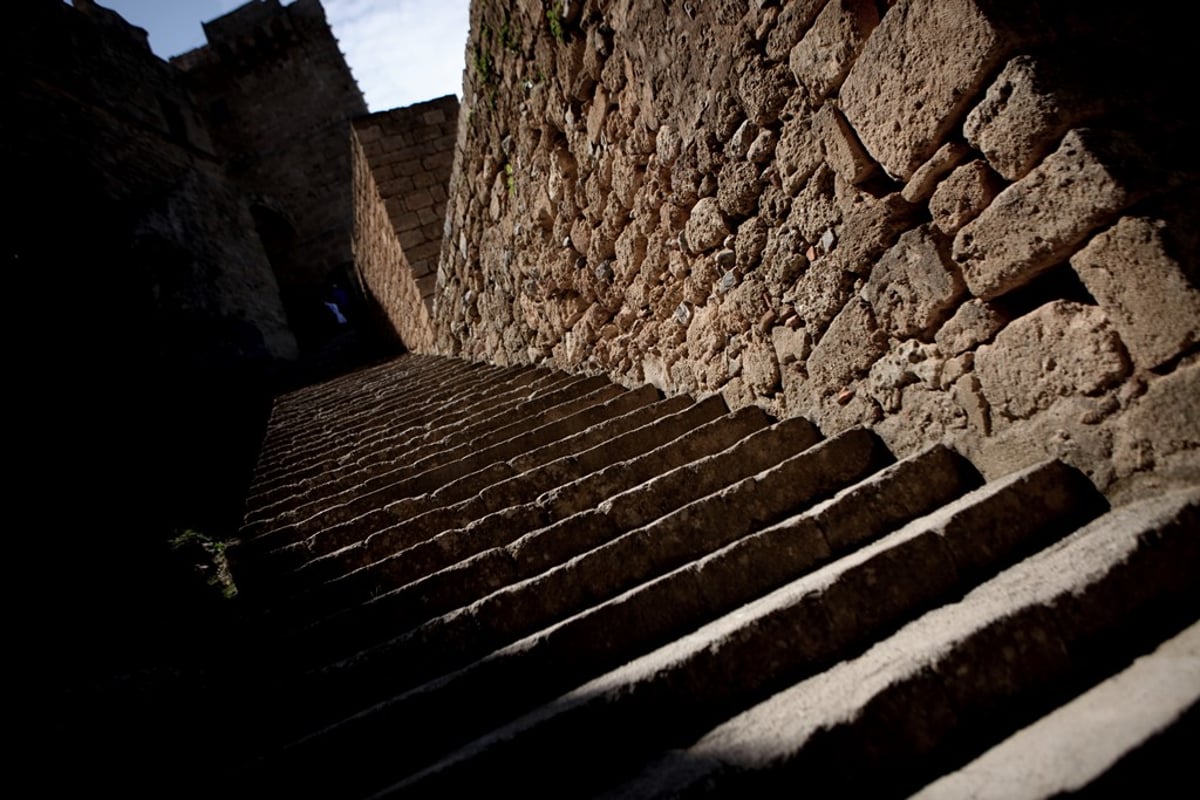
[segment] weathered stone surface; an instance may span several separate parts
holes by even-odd
[[[1008,322],[1007,317],[991,305],[981,300],[974,299],[959,306],[954,315],[935,333],[935,341],[943,353],[949,356],[957,355],[988,341]]]
[[[946,180],[939,184],[929,200],[929,209],[935,226],[944,233],[952,236],[965,225],[977,217],[993,200],[1003,187],[999,178],[985,161],[977,159],[955,169]]]
[[[766,54],[772,61],[783,61],[787,59],[791,50],[802,38],[828,0],[795,0],[784,5],[767,40],[766,47]]]
[[[789,65],[797,83],[808,91],[813,100],[820,101],[838,89],[858,54],[879,21],[879,10],[872,0],[840,0],[827,3],[808,31],[789,54]]]
[[[1145,154],[1127,135],[1083,128],[1067,133],[1058,149],[1021,180],[1004,190],[976,219],[961,229],[954,239],[954,259],[962,266],[968,287],[974,295],[988,300],[1021,286],[1045,270],[1065,260],[1090,232],[1113,219],[1120,211],[1164,185],[1154,183],[1155,173]]]
[[[842,114],[831,104],[824,104],[813,118],[813,132],[822,144],[826,160],[838,175],[851,184],[859,184],[872,175],[877,167]]]
[[[966,797],[988,800],[1017,796],[1048,797],[1066,795],[1089,787],[1128,757],[1136,756],[1140,748],[1153,745],[1154,738],[1180,723],[1184,716],[1200,699],[1200,624],[1195,624],[1150,654],[1140,658],[1128,668],[1008,738],[967,765],[922,789],[912,800],[955,800]]]
[[[775,164],[783,181],[783,187],[788,194],[796,195],[821,164],[822,156],[820,140],[814,131],[810,115],[801,115],[785,122],[775,152]]]
[[[918,203],[928,199],[944,176],[956,167],[970,152],[968,147],[957,141],[951,141],[943,145],[923,164],[916,170],[901,191],[901,196],[910,203]]]
[[[1197,254],[1182,252],[1169,241],[1170,229],[1163,220],[1140,217],[1126,217],[1096,237],[1071,259],[1071,265],[1108,316],[1137,365],[1144,368],[1156,367],[1179,355],[1200,340],[1200,290],[1188,277],[1196,272],[1186,269],[1180,259],[1195,259]]]
[[[1150,383],[1145,393],[1133,403],[1116,435],[1113,459],[1118,476],[1124,477],[1136,472],[1154,470],[1156,474],[1143,483],[1159,489],[1165,482],[1195,486],[1200,484],[1200,363],[1192,363]]]
[[[1016,14],[1030,30],[1036,25],[1037,12],[1025,5],[1018,9],[1004,9],[1003,4],[973,0],[901,0],[889,9],[848,74],[840,93],[842,109],[873,157],[894,177],[905,181],[942,143],[946,135],[959,121],[993,69],[1017,46],[1029,38],[1024,29],[1018,29],[1009,17]]]
[[[915,340],[908,340],[895,347],[871,366],[867,383],[867,392],[888,412],[895,412],[900,408],[904,388],[914,384],[922,384],[927,387],[937,388],[940,383],[943,361],[935,345],[921,343]],[[906,418],[905,423],[913,421]]]
[[[808,357],[811,350],[811,337],[805,329],[801,328],[794,329],[784,325],[777,325],[770,331],[778,362],[782,365],[797,362],[803,363]]]
[[[786,65],[780,64],[766,69],[756,64],[741,75],[738,84],[738,93],[748,118],[759,126],[769,125],[777,120],[780,112],[795,87],[794,80],[790,71]]]
[[[976,352],[975,368],[994,419],[1016,420],[1028,418],[1039,411],[1048,408],[1061,398],[1076,395],[1091,395],[1112,387],[1130,372],[1127,357],[1118,337],[1100,308],[1067,301],[1054,301],[1014,321],[998,334],[992,344],[981,346]]]
[[[807,364],[810,381],[822,390],[829,393],[837,391],[855,379],[866,374],[873,362],[883,354],[885,348],[870,306],[863,301],[853,301],[835,317],[809,357]]]
[[[757,207],[762,185],[759,179],[759,171],[755,164],[745,161],[728,163],[722,168],[718,181],[717,197],[721,210],[731,217],[741,219],[751,216]]]
[[[695,253],[710,249],[720,244],[729,233],[729,229],[721,211],[718,199],[714,197],[706,197],[698,201],[693,208],[688,219],[685,231],[688,247]]]
[[[885,253],[873,270],[861,296],[871,305],[879,328],[888,335],[900,338],[919,336],[928,338],[950,313],[965,290],[962,278],[948,257],[948,243],[938,238],[928,224],[900,236],[897,243]]]
[[[1071,85],[1074,81],[1063,68],[1049,63],[1043,59],[1022,55],[1011,60],[992,83],[983,99],[969,114],[964,124],[964,134],[969,142],[984,154],[993,168],[1008,181],[1018,180],[1030,171],[1055,145],[1063,134],[1080,123],[1098,115],[1105,109],[1107,94],[1080,91]]]

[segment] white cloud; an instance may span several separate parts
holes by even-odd
[[[465,47],[469,22],[469,0],[323,0],[327,18],[372,111],[378,111],[408,105],[448,94],[461,94]]]

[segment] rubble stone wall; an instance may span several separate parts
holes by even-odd
[[[457,126],[458,100],[454,94],[429,101],[362,117],[354,121],[354,133],[370,164],[377,188],[426,304],[431,307],[435,287],[437,262],[443,231],[448,181],[453,160]],[[362,199],[356,189],[356,203]]]
[[[1186,74],[1186,43],[1168,15],[1125,2],[1002,3],[989,0],[534,1],[475,0],[435,307],[438,351],[499,363],[544,363],[580,372],[604,372],[629,385],[648,380],[668,392],[722,393],[732,405],[758,404],[781,416],[806,415],[827,433],[870,424],[902,455],[937,440],[949,440],[994,474],[1052,455],[1079,466],[1114,495],[1146,481],[1200,480],[1200,301],[1196,246],[1197,176],[1190,109],[1165,76]]]

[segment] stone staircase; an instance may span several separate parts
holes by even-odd
[[[852,429],[826,439],[805,419],[774,420],[755,406],[730,412],[717,395],[699,401],[531,368],[501,368],[430,356],[411,355],[277,400],[248,504],[242,542],[229,551],[240,590],[255,611],[273,665],[255,693],[262,756],[235,777],[247,791],[311,797],[454,797],[488,792],[553,797],[763,796],[811,791],[873,796],[1048,796],[1080,790],[1098,793],[1182,773],[1182,746],[1195,733],[1200,677],[1200,491],[1166,494],[1113,510],[1082,474],[1054,460],[987,483],[964,457],[938,445],[898,461],[869,429]]]

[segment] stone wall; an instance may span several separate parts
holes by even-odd
[[[367,112],[365,102],[327,23],[319,0],[300,0],[284,7],[276,0],[265,0],[248,4],[203,25],[209,44],[171,60],[187,74],[188,85],[209,125],[218,152],[237,186],[255,199],[256,220],[270,254],[293,328],[303,344],[320,345],[325,327],[325,305],[332,283],[348,281],[351,261],[350,239],[353,214],[349,136],[350,120]]]
[[[658,385],[668,392],[721,393],[734,405],[756,403],[780,415],[807,415],[830,434],[857,424],[872,425],[902,454],[945,438],[995,474],[1053,454],[1079,466],[1113,495],[1141,481],[1200,480],[1200,386],[1195,167],[1190,106],[1173,95],[1164,76],[1184,74],[1188,49],[1169,18],[1124,2],[999,3],[988,0],[624,2],[477,2],[473,3],[465,88],[435,309],[439,351],[500,363],[542,363]]]
[[[453,94],[429,101],[362,117],[353,121],[356,137],[369,161],[376,185],[425,302],[431,308],[436,280],[437,257],[440,251],[450,170],[453,160],[459,100]]]
[[[434,337],[428,308],[418,278],[407,257],[395,226],[394,205],[386,203],[380,192],[376,177],[381,167],[370,158],[356,133],[352,141],[352,157],[354,172],[354,207],[355,211],[353,245],[355,267],[376,327],[384,337],[398,338],[403,345],[420,352],[428,352],[434,347]]]
[[[276,281],[244,197],[226,175],[201,116],[196,112],[173,67],[151,54],[142,32],[109,11],[82,3],[89,15],[62,4],[46,2],[22,8],[5,35],[7,109],[2,130],[13,202],[10,208],[10,256],[30,279],[34,263],[55,264],[38,276],[49,283],[26,304],[45,310],[44,330],[69,329],[76,316],[59,313],[76,297],[94,312],[139,328],[141,341],[135,346],[148,357],[206,369],[271,358],[295,358],[297,348],[282,307]],[[94,343],[107,331],[90,328],[83,338]]]

